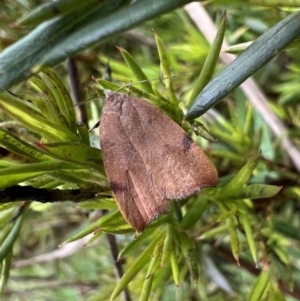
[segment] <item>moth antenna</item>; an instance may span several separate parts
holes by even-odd
[[[131,87],[133,85],[146,82],[153,81],[161,81],[165,79],[173,78],[178,77],[189,75],[193,74],[191,73],[186,73],[184,74],[176,75],[167,77],[163,77],[159,76],[158,78],[149,79],[141,80],[133,82],[128,83],[124,85],[115,91],[115,92],[119,92],[122,89],[127,87]]]

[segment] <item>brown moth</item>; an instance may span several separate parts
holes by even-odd
[[[171,119],[153,105],[139,98],[119,93],[110,93],[107,98],[102,113],[100,125],[100,141],[105,170],[118,206],[127,222],[135,229],[140,232],[144,230],[145,226],[161,214],[166,211],[170,199],[182,199],[198,191],[203,187],[218,185],[218,177],[216,169],[199,146]]]

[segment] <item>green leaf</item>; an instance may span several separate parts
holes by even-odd
[[[44,21],[48,19],[56,17],[60,15],[68,14],[74,11],[81,11],[83,14],[87,9],[87,8],[91,9],[95,9],[99,6],[104,4],[105,0],[87,0],[83,1],[73,0],[56,0],[58,1],[47,3],[41,4],[36,8],[17,21],[14,25],[14,27],[24,26],[35,26]]]
[[[226,223],[230,238],[232,254],[238,265],[240,265],[239,262],[239,241],[237,233],[236,228],[233,217],[231,217],[226,219]]]
[[[227,230],[227,226],[224,224],[220,224],[220,225],[213,227],[213,228],[206,231],[199,236],[198,239],[204,240],[208,239],[215,238],[218,234],[223,233]]]
[[[137,238],[131,242],[126,245],[119,253],[117,261],[118,259],[119,261],[122,257],[123,258],[132,251],[137,249],[140,246],[146,241],[149,239],[147,238],[153,234],[153,229],[149,228],[146,228],[144,232],[137,236]]]
[[[189,109],[197,96],[212,78],[216,65],[218,61],[220,52],[224,37],[226,26],[226,13],[224,13],[223,17],[218,29],[217,34],[214,41],[211,46],[211,49],[204,63],[203,67],[199,76],[195,84],[188,106]]]
[[[242,167],[240,171],[236,174],[232,180],[223,187],[219,189],[218,188],[215,192],[219,199],[227,199],[233,196],[238,193],[241,188],[242,190],[243,185],[247,183],[251,176],[253,171],[256,167],[258,163],[260,156],[260,151],[259,153],[253,156],[246,164],[246,165]]]
[[[183,253],[190,270],[192,280],[196,283],[199,277],[199,272],[198,259],[194,244],[193,243],[189,237],[186,232],[176,231],[176,235],[175,236],[178,241],[178,243]]]
[[[41,150],[38,148],[33,146],[22,140],[16,136],[12,135],[11,133],[6,130],[0,128],[0,144],[6,148],[8,150],[18,154],[37,161],[47,161],[52,159],[51,157],[46,154]]]
[[[147,301],[149,297],[151,290],[152,284],[154,277],[154,275],[157,270],[159,265],[158,264],[159,259],[162,249],[162,243],[160,240],[160,243],[156,245],[150,262],[148,268],[145,279],[143,284],[142,291],[140,296],[139,301]]]
[[[97,194],[97,198],[98,196],[100,200],[92,201],[88,201],[81,203],[80,202],[77,206],[80,208],[87,210],[103,209],[110,210],[116,210],[117,208],[116,202],[115,202],[113,198],[108,198],[104,196],[103,197],[99,194]]]
[[[258,261],[257,256],[256,244],[254,238],[252,228],[250,222],[250,220],[247,214],[242,212],[239,212],[239,218],[245,232],[245,233],[250,250],[252,257],[256,265]]]
[[[84,237],[89,234],[93,233],[95,231],[102,231],[103,227],[107,227],[110,225],[112,226],[119,223],[119,222],[123,222],[124,224],[124,219],[120,212],[121,211],[115,211],[106,214],[99,219],[95,222],[88,226],[84,229],[75,235],[70,238],[67,239],[63,244],[69,243],[77,240]]]
[[[180,227],[184,230],[192,229],[190,228],[195,225],[200,219],[202,214],[207,207],[208,203],[208,199],[207,201],[206,199],[201,197],[197,197],[196,200],[195,200],[192,202],[190,207],[188,207],[187,212],[184,216],[180,224]]]
[[[261,298],[269,282],[270,278],[270,272],[268,268],[267,267],[263,269],[257,279],[253,287],[250,295],[247,301],[257,301],[261,300]]]
[[[260,68],[272,59],[275,55],[300,34],[300,24],[299,20],[300,12],[297,11],[279,22],[256,40],[236,59],[211,81],[202,91],[198,96],[186,116],[187,120],[195,119],[205,113],[206,111],[217,103],[229,93],[237,87]]]
[[[19,121],[30,129],[44,137],[51,139],[55,141],[79,141],[77,135],[69,131],[67,127],[59,127],[56,123],[49,120],[42,116],[38,111],[28,104],[25,104],[24,101],[18,98],[7,92],[0,93],[0,108],[8,114],[13,118]]]
[[[83,168],[82,166],[62,161],[56,160],[49,161],[29,164],[20,164],[16,166],[5,168],[0,169],[0,189],[2,189],[25,181],[42,175],[49,172],[64,171],[68,172],[69,170],[73,171],[69,174],[74,175],[77,170],[82,170]],[[90,177],[98,176],[96,174],[90,173]],[[89,179],[87,176],[85,180]]]
[[[231,199],[255,199],[268,198],[273,196],[277,194],[282,188],[282,187],[272,185],[260,184],[252,184],[241,188],[235,195],[231,196]]]
[[[150,83],[150,82],[145,74],[140,67],[136,62],[134,59],[127,51],[120,47],[118,47],[127,65],[130,69],[137,80],[140,81],[140,84],[142,88],[142,90],[150,94],[154,94],[154,92]]]
[[[174,248],[173,243],[173,239],[174,233],[171,225],[167,223],[166,227],[167,227],[165,239],[163,245],[162,255],[161,257],[160,266],[163,267],[167,265],[170,261],[170,257],[172,252],[174,251],[173,248]]]
[[[36,28],[26,36],[3,51],[0,55],[0,92],[25,79],[33,73],[38,71],[43,66],[51,67],[83,50],[100,42],[103,42],[119,33],[148,20],[190,2],[189,0],[177,0],[155,1],[149,4],[148,0],[135,1],[130,5],[120,7],[125,1],[119,0],[114,1],[108,1],[100,7],[84,13],[80,10],[67,15],[58,17],[43,23]]]
[[[23,223],[25,212],[24,213],[25,207],[23,210],[15,221],[13,226],[9,233],[5,239],[2,243],[0,247],[0,262],[5,258],[9,251],[10,252],[12,250],[14,243],[18,237]]]
[[[225,209],[223,213],[219,216],[215,223],[217,223],[232,217],[236,214],[236,210],[237,210],[236,206],[234,204],[230,204],[230,206],[229,210],[227,210]]]
[[[41,149],[42,149],[47,153],[53,157],[69,161],[85,163],[98,163],[99,167],[103,165],[101,153],[99,149],[88,146],[84,144],[74,142],[74,143],[70,142],[70,143],[59,142],[57,143],[40,144]]]
[[[9,278],[13,253],[12,249],[10,249],[7,253],[5,258],[4,259],[1,263],[0,280],[0,294],[3,293],[4,289]]]
[[[54,97],[55,103],[57,109],[54,115],[51,116],[52,118],[63,117],[69,130],[72,132],[76,132],[77,126],[76,118],[71,97],[62,80],[53,70],[48,68],[39,74],[39,75],[45,83],[48,88],[52,93]]]
[[[77,131],[79,135],[80,139],[81,140],[83,144],[90,146],[91,145],[90,140],[89,132],[86,124],[80,123],[81,124],[77,124]]]
[[[153,240],[137,259],[133,262],[129,268],[125,273],[117,285],[112,293],[110,300],[114,300],[125,288],[141,269],[149,262],[151,254],[156,246],[159,242],[161,240],[165,237],[162,236],[157,233],[156,237],[153,238]]]
[[[0,181],[1,181],[0,185],[0,189],[2,189],[13,186],[14,185],[30,180],[43,175],[47,172],[24,172],[17,174],[4,175],[4,177],[1,173],[2,169],[0,172]]]
[[[154,33],[157,46],[157,48],[160,60],[160,64],[161,76],[164,83],[168,92],[168,95],[173,107],[177,108],[178,106],[178,101],[174,92],[174,90],[172,82],[172,76],[170,70],[170,68],[166,51],[163,43],[159,36],[155,33]]]
[[[179,287],[180,281],[179,264],[175,254],[174,250],[173,250],[170,255],[170,262],[172,271],[173,279],[177,287]]]

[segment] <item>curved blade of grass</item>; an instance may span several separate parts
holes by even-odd
[[[184,216],[180,224],[180,226],[183,230],[187,230],[189,229],[197,223],[201,217],[202,214],[207,207],[208,203],[208,201],[207,199],[203,199],[199,197],[193,202],[192,203],[187,212]]]
[[[71,132],[76,132],[77,128],[77,123],[72,101],[71,97],[63,82],[59,76],[51,69],[47,68],[42,72],[39,75],[42,79],[47,85],[53,94],[57,106],[59,110],[60,115],[64,116],[67,123],[67,125]]]
[[[160,69],[162,74],[163,82],[165,83],[168,94],[171,102],[174,107],[177,107],[178,103],[178,101],[175,95],[172,82],[172,73],[171,75],[167,54],[164,45],[162,41],[159,36],[155,33],[154,32],[155,40],[156,40],[157,48],[160,60]]]
[[[122,55],[127,65],[130,69],[135,77],[138,81],[141,81],[140,84],[142,88],[142,90],[150,94],[154,94],[154,92],[151,85],[149,80],[148,79],[145,74],[140,67],[136,62],[132,56],[124,49],[120,47],[118,47],[118,48]]]
[[[44,175],[47,172],[28,172],[20,174],[15,174],[2,176],[1,173],[1,172],[3,169],[0,172],[0,189],[2,189],[13,186],[23,182],[28,181],[37,177]]]
[[[68,125],[64,117],[60,112],[56,104],[53,93],[49,86],[42,80],[36,76],[35,76],[30,79],[31,83],[41,90],[44,96],[44,98],[39,98],[31,97],[30,99],[34,106],[38,108],[42,115],[52,121],[58,124],[58,126],[64,126]]]
[[[145,281],[144,281],[139,301],[147,301],[150,295],[154,274],[158,268],[159,265],[158,264],[159,256],[161,252],[162,247],[162,243],[160,241],[160,244],[157,244],[154,250],[152,257],[150,261],[146,275]]]
[[[270,278],[270,272],[268,268],[266,267],[264,267],[260,274],[256,280],[256,281],[249,297],[247,300],[248,301],[257,301],[261,300],[261,298],[269,282]]]
[[[240,265],[239,262],[239,241],[236,228],[233,217],[231,217],[226,219],[226,223],[228,231],[230,238],[232,254],[238,265]]]
[[[119,252],[117,260],[119,260],[124,257],[133,250],[134,250],[144,242],[146,241],[151,234],[153,234],[153,229],[145,228],[147,229],[136,238],[136,239],[129,243]]]
[[[100,85],[99,90],[105,89],[113,91],[117,91],[121,93],[123,93],[127,92],[127,88],[126,90],[127,84],[125,87],[119,86],[121,85],[116,84],[104,79],[103,79],[100,78],[95,81]]]
[[[71,169],[67,170],[63,169],[54,172],[50,172],[49,175],[50,176],[56,179],[66,182],[74,183],[75,184],[87,182],[94,184],[96,183],[102,186],[107,187],[107,183],[105,174],[104,173],[104,169],[102,172],[101,168],[95,169],[93,164],[92,166],[85,163],[77,163],[78,167],[81,166],[81,169]]]
[[[85,246],[87,246],[93,243],[97,240],[98,240],[100,236],[102,236],[104,232],[100,231],[95,231],[93,235],[84,245]]]
[[[214,238],[219,234],[222,233],[224,233],[227,229],[226,225],[222,224],[219,224],[221,225],[211,228],[213,229],[208,230],[199,236],[197,239],[204,240]]]
[[[102,228],[115,223],[115,224],[119,222],[124,222],[124,219],[120,212],[121,211],[116,211],[108,213],[107,214],[103,216],[95,222],[88,226],[84,229],[75,235],[68,239],[62,244],[64,244],[75,241],[91,233],[92,233],[98,229],[100,230],[98,231],[102,231]]]
[[[48,176],[43,176],[45,177],[40,177],[31,181],[27,181],[26,184],[28,183],[28,185],[32,186],[34,185],[35,187],[49,189],[53,189],[63,185],[66,187],[65,183],[61,181],[58,181],[54,179],[49,178]],[[73,184],[69,184],[70,186]]]
[[[211,48],[205,60],[203,67],[199,76],[195,84],[188,106],[188,108],[190,108],[198,94],[199,94],[211,79],[213,75],[220,54],[221,48],[223,42],[226,26],[226,13],[224,13],[223,16],[221,23],[220,23],[218,31],[213,43],[212,42]]]
[[[117,223],[113,223],[105,227],[102,227],[101,230],[102,231],[106,233],[114,235],[133,234],[135,233],[135,230],[123,219],[121,222]]]
[[[179,246],[183,253],[189,268],[191,275],[191,277],[194,282],[198,282],[197,281],[199,277],[199,269],[196,251],[195,247],[186,232],[182,232],[176,231],[176,235],[174,236],[178,239]]]
[[[13,253],[12,249],[10,249],[7,253],[5,258],[4,259],[1,263],[0,280],[0,294],[2,293],[4,289],[9,278]]]
[[[6,148],[8,150],[34,160],[39,161],[45,161],[52,160],[52,158],[43,152],[43,151],[38,148],[31,145],[16,136],[13,135],[9,132],[5,130],[0,128],[0,144]]]
[[[219,190],[215,190],[215,192],[221,200],[222,199],[227,199],[232,196],[233,196],[237,193],[239,193],[239,191],[243,186],[250,178],[254,169],[255,169],[258,163],[260,156],[261,152],[259,152],[259,153],[253,156],[241,169],[235,176],[232,180]]]
[[[174,91],[172,80],[172,76],[170,70],[167,54],[163,43],[159,36],[155,33],[154,33],[160,60],[160,64],[161,76],[168,92],[168,98],[171,104],[172,108],[172,112],[170,112],[171,116],[170,117],[177,123],[181,122],[181,117],[182,113],[179,107],[179,103]]]
[[[25,79],[33,73],[34,66],[53,66],[67,58],[86,48],[96,44],[102,42],[119,33],[157,16],[165,13],[190,2],[190,0],[175,0],[155,1],[141,0],[120,8],[124,1],[120,0],[108,1],[100,7],[85,14],[81,11],[62,16],[43,23],[26,36],[3,51],[0,55],[0,92]],[[35,69],[35,73],[40,67]]]
[[[86,163],[84,162],[90,162],[90,163],[94,162],[99,164],[103,164],[100,150],[83,144],[74,142],[75,143],[69,143],[60,142],[56,143],[44,144],[40,145],[40,147],[53,157],[59,158],[63,160]]]
[[[149,275],[145,280],[143,284],[141,294],[139,300],[140,301],[145,301],[149,300],[149,298],[151,291],[153,281],[154,277],[154,274],[157,269],[157,258],[155,257],[154,256],[151,260],[150,264],[151,266],[151,270],[150,267],[147,272]],[[155,268],[152,267],[155,263],[156,264]]]
[[[236,213],[237,208],[236,207],[234,204],[231,204],[229,208],[229,210],[224,209],[224,211],[218,218],[215,222],[216,223],[220,222],[229,218],[233,217]]]
[[[65,127],[60,127],[55,123],[45,118],[29,105],[25,104],[23,101],[18,98],[7,92],[0,93],[0,108],[8,114],[15,119],[19,121],[30,129],[44,137],[46,137],[55,141],[79,141],[77,135],[71,132]]]
[[[170,255],[170,261],[172,272],[174,283],[175,283],[177,287],[179,287],[180,279],[179,267],[177,259],[174,250]]]
[[[239,219],[244,229],[247,240],[250,250],[252,257],[257,267],[257,255],[256,244],[254,238],[252,229],[249,217],[248,216],[248,215],[242,212],[239,212]]]
[[[0,262],[4,259],[7,254],[12,248],[14,243],[19,235],[24,219],[25,212],[23,210],[14,223],[13,227],[6,238],[5,239],[2,243],[0,247]]]
[[[268,198],[273,196],[277,194],[282,188],[282,187],[272,185],[260,184],[251,184],[253,185],[248,185],[244,187],[243,187],[232,196],[231,199],[247,199],[245,198],[251,199],[255,199]]]
[[[173,239],[174,234],[173,230],[172,225],[168,224],[165,226],[167,227],[165,239],[163,245],[162,255],[161,257],[160,266],[163,267],[170,263],[170,259],[171,254],[174,250]]]
[[[300,34],[300,11],[297,11],[279,22],[256,40],[236,59],[229,65],[208,84],[198,96],[185,117],[188,120],[194,119],[202,115],[210,108],[217,103],[230,92],[237,87],[260,68],[272,59],[275,55]]]
[[[164,238],[163,235],[155,235],[157,236],[153,238],[153,240],[137,259],[134,261],[125,273],[117,285],[112,293],[110,300],[114,300],[125,288],[136,275],[149,261],[151,255],[154,249],[159,242],[160,241]]]
[[[194,120],[191,124],[190,122],[193,131],[196,135],[201,137],[211,142],[216,142],[217,140],[212,136],[204,125],[196,120]]]
[[[115,201],[111,198],[106,198],[108,197],[103,196],[103,199],[101,194],[97,194],[97,200],[95,201],[87,201],[83,203],[79,203],[77,206],[78,207],[87,210],[103,209],[110,210],[117,210],[117,206]]]
[[[82,143],[86,145],[91,146],[91,143],[88,129],[86,124],[82,123],[78,124],[77,125],[77,131],[79,136]]]
[[[82,166],[61,161],[55,160],[43,162],[28,164],[24,164],[6,168],[0,169],[0,189],[2,189],[25,181],[41,175],[47,172],[61,170],[70,170],[74,171],[82,168]]]

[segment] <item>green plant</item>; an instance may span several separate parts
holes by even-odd
[[[291,186],[278,194],[280,187],[268,184],[279,178],[297,182],[297,174],[292,170],[284,169],[283,155],[271,148],[272,138],[262,119],[236,90],[232,95],[237,102],[229,101],[221,114],[212,111],[210,122],[202,118],[194,122],[184,122],[183,127],[192,134],[190,125],[204,136],[208,134],[199,122],[209,124],[209,133],[219,141],[212,143],[208,152],[215,161],[220,174],[220,184],[218,188],[204,189],[200,195],[193,196],[180,203],[171,202],[170,211],[152,223],[133,241],[126,234],[134,232],[123,219],[114,202],[106,179],[100,151],[92,146],[86,128],[77,125],[70,97],[60,77],[52,69],[45,69],[37,75],[30,78],[31,85],[26,87],[27,94],[20,96],[7,92],[1,93],[0,104],[3,113],[0,143],[10,153],[0,161],[0,184],[5,194],[1,194],[1,223],[3,227],[1,233],[2,289],[8,279],[13,249],[16,253],[24,248],[18,243],[21,227],[31,243],[24,243],[27,247],[40,242],[36,226],[32,232],[28,222],[43,224],[42,218],[60,224],[60,215],[67,220],[66,227],[71,231],[64,234],[65,243],[76,241],[90,234],[86,246],[96,242],[105,234],[118,234],[120,247],[119,261],[126,259],[125,273],[117,285],[111,281],[112,268],[105,265],[108,255],[103,247],[99,253],[88,249],[89,258],[101,256],[100,269],[86,262],[86,267],[75,261],[69,264],[79,274],[84,271],[85,278],[91,279],[89,285],[95,290],[90,295],[91,300],[104,300],[117,297],[129,284],[129,291],[135,299],[139,296],[141,300],[175,298],[176,285],[181,287],[181,300],[194,296],[209,300],[224,300],[230,295],[233,300],[283,300],[284,284],[289,285],[291,272],[297,275],[297,266],[290,263],[297,259],[298,251],[296,247],[292,252],[288,247],[292,240],[298,245],[297,217],[291,213],[296,207],[292,200],[297,194],[297,186]],[[213,75],[225,26],[223,21],[220,31],[220,35],[208,56],[213,63],[203,65],[200,80],[195,80],[199,68],[180,66],[175,59],[179,52],[176,48],[168,56],[159,35],[155,35],[165,89],[160,89],[157,82],[142,82],[139,90],[133,86],[129,91],[153,102],[180,124],[189,106],[189,100],[194,98],[207,82],[212,86],[222,85],[222,81],[210,80]],[[128,67],[111,57],[110,64],[115,73],[126,79],[131,72],[138,80],[145,80],[157,73],[157,66],[150,64],[144,74],[136,58],[123,49],[119,49]],[[171,77],[170,69],[181,70],[181,68],[195,71],[187,85],[197,91],[194,96],[183,84],[187,79],[178,80]],[[198,35],[185,21],[186,40],[198,41]],[[68,204],[64,205],[65,213],[56,208],[58,201],[80,202],[73,211]],[[91,217],[92,221],[82,222],[82,209],[105,215]],[[14,74],[9,72],[4,88],[14,81],[20,81],[19,70]],[[55,230],[41,234],[44,250],[50,237],[55,236]],[[101,79],[96,82],[105,88],[116,89],[120,86]],[[26,191],[32,199],[26,200],[24,187],[14,186],[20,183],[40,188]],[[39,207],[32,200],[55,202],[50,208],[48,203]],[[93,280],[98,276],[107,285],[106,289]],[[4,199],[11,193],[21,192],[15,199]],[[194,135],[194,139],[205,147],[205,142]],[[291,201],[278,205],[278,200],[285,198]],[[239,83],[238,73],[234,73],[233,81]],[[77,297],[68,291],[68,299]],[[108,57],[102,56],[102,62],[106,64]],[[118,12],[125,14],[130,8],[125,9]],[[203,74],[209,74],[203,84]],[[259,149],[263,149],[263,157],[260,157]],[[188,50],[198,46],[196,42]],[[141,9],[144,1],[139,1]],[[217,288],[209,287],[217,283]],[[114,243],[110,242],[112,252]],[[62,231],[62,225],[56,233]],[[180,103],[176,95],[180,95]],[[10,185],[14,189],[7,190]],[[51,218],[47,217],[48,210]]]

